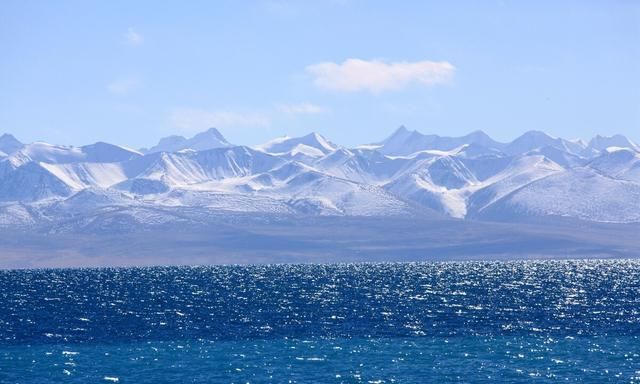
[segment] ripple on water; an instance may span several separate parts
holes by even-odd
[[[287,375],[294,381],[385,382],[409,376],[415,382],[436,379],[453,382],[473,372],[475,381],[501,379],[509,381],[548,380],[637,381],[640,347],[640,263],[635,261],[551,261],[243,266],[77,269],[0,271],[0,382],[39,373],[33,382],[60,381],[62,377],[107,381],[131,380],[133,368],[167,375],[190,375],[191,382],[206,382],[205,370],[220,372],[219,381],[262,381]]]

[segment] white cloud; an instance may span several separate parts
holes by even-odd
[[[265,127],[270,125],[270,120],[268,116],[260,113],[248,113],[226,110],[207,110],[195,108],[176,108],[171,113],[170,120],[175,127],[186,132],[193,132],[212,127],[222,128],[237,127]]]
[[[144,38],[142,35],[132,28],[129,28],[126,33],[125,35],[125,39],[128,44],[136,46],[141,44],[144,42]]]
[[[121,78],[115,80],[107,85],[107,90],[111,93],[118,95],[124,95],[129,93],[133,91],[139,87],[141,83],[139,79],[133,78]]]
[[[281,104],[277,106],[279,111],[288,115],[309,114],[318,114],[324,112],[325,108],[319,106],[308,102],[292,104]]]
[[[315,85],[323,89],[335,91],[353,92],[364,90],[376,93],[388,90],[399,89],[407,85],[414,83],[426,86],[431,86],[450,82],[456,68],[448,62],[444,61],[395,62],[387,63],[377,60],[368,61],[357,59],[347,59],[342,63],[324,62],[312,65],[306,67],[306,71],[313,76]]]

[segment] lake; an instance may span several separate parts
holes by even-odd
[[[0,383],[109,382],[129,383],[290,382],[342,383],[507,382],[640,382],[640,262],[625,260],[326,264],[131,268],[11,270],[0,271]]]

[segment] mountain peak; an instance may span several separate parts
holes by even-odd
[[[324,139],[324,137],[318,133],[316,132],[312,132],[306,135],[302,136],[302,138],[316,139]]]
[[[538,130],[529,130],[520,136],[520,138],[526,138],[547,139],[551,139],[551,140],[555,139],[555,138],[542,131]]]
[[[410,132],[404,125],[402,125],[396,129],[393,134],[393,135],[398,134],[402,134]]]
[[[197,134],[191,139],[207,139],[212,138],[220,142],[224,142],[228,143],[227,141],[219,131],[218,129],[212,127],[205,131]]]
[[[261,151],[273,154],[279,154],[292,153],[296,148],[301,149],[300,145],[309,148],[315,149],[318,153],[325,154],[335,151],[338,147],[338,146],[332,143],[319,133],[313,132],[300,137],[290,137],[286,136],[274,139],[255,147]]]
[[[208,130],[199,133],[188,139],[179,135],[172,135],[160,139],[157,145],[148,150],[148,153],[161,152],[177,152],[182,150],[191,149],[197,151],[219,148],[230,147],[232,146],[216,128],[209,128]]]
[[[612,147],[629,148],[636,151],[640,151],[640,147],[625,136],[618,134],[611,136],[605,136],[597,135],[591,139],[588,145],[588,148],[593,150],[600,151],[606,150],[607,148]]]
[[[311,140],[313,144],[317,144],[325,149],[330,151],[334,151],[338,147],[332,143],[322,135],[316,132],[313,132],[305,136],[301,139]]]
[[[0,135],[0,140],[4,140],[8,139],[17,140],[13,135],[8,133],[3,133],[5,134]]]
[[[501,148],[502,144],[495,141],[483,131],[477,130],[461,137],[453,137],[441,136],[434,134],[425,134],[421,133],[416,130],[410,131],[402,125],[389,137],[383,141],[376,144],[381,152],[388,155],[403,156],[426,150],[434,150],[449,151],[466,144],[473,144],[489,148]]]
[[[488,134],[481,130],[475,130],[465,136],[466,137],[476,139],[480,139],[484,140],[486,139],[490,139],[492,140],[490,136]]]
[[[405,141],[409,137],[413,134],[421,135],[416,131],[411,131],[407,129],[404,125],[399,126],[391,135],[378,144],[386,145],[392,143],[397,143]]]
[[[8,155],[9,155],[19,150],[25,146],[11,134],[5,133],[0,136],[0,151]]]

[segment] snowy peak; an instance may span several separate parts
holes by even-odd
[[[640,146],[639,146],[626,137],[622,135],[614,135],[608,137],[598,135],[591,139],[588,145],[588,149],[600,152],[610,147],[628,148],[636,151],[640,151]]]
[[[54,164],[77,163],[81,162],[98,163],[109,163],[125,161],[142,156],[139,152],[115,145],[101,142],[81,147],[66,146],[54,145],[42,142],[36,142],[26,145],[12,156],[12,158],[21,159],[21,163],[28,159],[32,161]]]
[[[297,153],[302,153],[311,157],[321,157],[338,149],[338,146],[332,143],[321,135],[314,132],[304,136],[292,138],[287,136],[278,138],[258,146],[255,148],[261,151],[276,155],[282,155],[287,154],[294,155]]]
[[[640,153],[635,144],[623,136],[595,137],[589,144],[556,138],[539,131],[528,132],[509,143],[499,143],[480,130],[457,138],[423,134],[402,126],[383,142],[348,149],[334,144],[316,132],[299,137],[281,137],[254,148],[232,145],[214,128],[189,138],[170,136],[145,153],[102,142],[80,147],[55,145],[39,142],[24,145],[8,134],[2,136],[0,154],[0,206],[5,207],[22,204],[38,217],[68,216],[80,212],[88,217],[112,210],[135,212],[141,209],[157,211],[154,217],[161,221],[162,211],[168,207],[185,209],[185,219],[193,219],[193,212],[207,211],[303,213],[318,215],[385,215],[389,214],[444,215],[462,219],[520,220],[526,217],[544,215],[566,216],[599,221],[640,221]],[[23,212],[19,209],[6,209],[2,212]]]
[[[600,153],[602,154],[591,161],[588,166],[610,177],[625,180],[634,181],[640,183],[640,153],[629,148],[609,147]]]
[[[414,153],[408,147],[410,144],[410,138],[414,135],[420,135],[415,131],[410,131],[403,125],[398,128],[391,136],[380,142],[364,147],[369,147],[373,149],[377,149],[384,154],[395,155],[404,155],[411,154],[407,152]]]
[[[177,135],[172,135],[160,139],[157,145],[143,152],[149,153],[162,152],[171,152],[176,151],[185,146],[187,141],[185,137]]]
[[[383,145],[403,143],[413,134],[418,132],[414,131],[416,130],[412,131],[408,130],[404,125],[402,125],[394,131],[388,138],[379,143]]]
[[[160,139],[158,144],[147,151],[147,153],[162,152],[176,152],[188,149],[198,151],[219,148],[231,147],[231,145],[216,128],[211,128],[206,131],[198,134],[188,139],[182,136],[174,135]]]
[[[197,151],[218,148],[226,147],[230,147],[231,145],[216,128],[211,128],[206,131],[197,134],[188,140],[188,149],[192,149]]]
[[[583,142],[579,141],[572,141],[553,137],[541,131],[528,131],[507,145],[504,149],[505,152],[512,155],[517,155],[536,150],[545,147],[551,147],[574,155],[578,155],[584,151],[585,147]]]
[[[6,133],[0,136],[0,151],[6,155],[10,155],[19,150],[25,145],[18,140],[12,135]]]
[[[97,143],[81,147],[81,151],[85,154],[84,161],[94,163],[109,163],[127,161],[142,156],[140,152],[127,148],[103,142],[97,142]]]
[[[82,161],[84,157],[81,149],[77,147],[55,145],[43,142],[35,142],[24,146],[20,151],[12,156],[15,157],[27,158],[34,162],[57,163],[68,163]]]
[[[417,131],[410,131],[405,127],[401,125],[391,136],[379,143],[370,146],[377,149],[384,154],[395,156],[407,156],[418,152],[427,150],[450,151],[464,145],[475,145],[488,148],[501,148],[502,144],[497,142],[482,131],[475,131],[467,135],[460,137],[445,137],[433,134],[427,135],[421,133]]]

